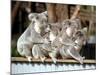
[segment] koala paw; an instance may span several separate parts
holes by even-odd
[[[31,56],[27,56],[28,61],[31,62],[32,61],[32,57]]]
[[[52,59],[54,63],[55,65],[57,61],[57,59],[56,58],[52,58]]]
[[[57,59],[56,59],[54,54],[53,53],[49,53],[49,55],[55,64],[56,64]]]
[[[41,61],[44,62],[46,58],[47,57],[40,57]]]
[[[84,60],[85,58],[85,57],[81,57],[79,60],[79,61],[82,65]]]

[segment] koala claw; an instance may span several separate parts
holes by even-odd
[[[81,57],[79,60],[79,61],[82,65],[84,60],[85,58],[85,57]]]
[[[52,59],[54,63],[55,65],[57,60],[56,58],[52,58]]]
[[[46,58],[47,57],[40,57],[41,61],[44,62]]]
[[[53,53],[49,53],[49,55],[55,64],[56,64],[57,59],[56,59],[54,54]]]
[[[28,56],[27,58],[30,63],[32,61],[32,57]]]

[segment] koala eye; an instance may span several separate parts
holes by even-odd
[[[36,19],[39,19],[38,15],[37,17],[36,15]]]
[[[30,19],[33,19],[34,17],[35,16],[31,16]]]
[[[47,17],[48,19],[48,15],[44,15]]]

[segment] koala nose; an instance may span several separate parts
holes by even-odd
[[[35,22],[33,19],[32,21],[33,25]]]
[[[49,40],[49,44],[50,43],[53,41]]]

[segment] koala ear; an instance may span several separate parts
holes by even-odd
[[[47,18],[48,16],[48,15],[47,11],[45,11],[41,13],[44,14]]]
[[[45,31],[47,32],[51,30],[51,26],[49,25],[47,25],[47,27]]]
[[[87,33],[87,27],[85,27],[81,30],[86,33]]]
[[[31,13],[28,15],[28,19],[31,21],[33,21],[34,17],[38,16],[37,15],[37,13]]]

